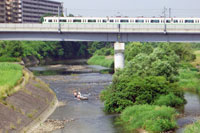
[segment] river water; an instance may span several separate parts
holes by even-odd
[[[118,115],[109,115],[104,113],[103,108],[103,103],[100,101],[99,96],[100,92],[111,83],[112,79],[112,74],[101,74],[100,71],[107,69],[100,66],[78,65],[57,65],[54,61],[55,65],[48,65],[37,67],[30,67],[29,69],[35,73],[41,79],[50,85],[50,86],[56,94],[59,101],[66,103],[66,105],[58,107],[54,113],[48,119],[57,120],[72,120],[64,125],[64,128],[53,131],[53,133],[124,133],[123,129],[115,125],[115,119]],[[198,95],[191,93],[185,93],[185,98],[187,101],[187,103],[181,111],[184,116],[178,119],[177,122],[180,128],[175,131],[178,133],[182,133],[186,125],[194,122],[199,119],[200,113],[200,99]],[[87,101],[83,101],[77,100],[73,95],[73,91],[80,91],[80,92],[89,98]]]
[[[48,119],[59,120],[68,120],[73,119],[73,121],[66,123],[64,128],[52,132],[55,133],[118,133],[122,132],[121,129],[114,125],[114,120],[117,115],[109,115],[104,113],[103,108],[103,103],[100,101],[99,96],[100,92],[111,83],[112,79],[112,74],[102,74],[98,72],[106,68],[100,66],[78,65],[70,66],[72,65],[49,65],[42,67],[34,67],[28,68],[37,74],[42,75],[45,71],[49,72],[43,76],[37,76],[41,79],[50,85],[50,86],[56,94],[59,101],[63,101],[67,104],[64,106],[58,107],[54,113]],[[76,99],[73,95],[74,90],[80,91],[81,93],[89,98],[87,101],[81,101]],[[50,70],[58,71],[58,75],[49,73]],[[72,68],[74,71],[73,73]]]

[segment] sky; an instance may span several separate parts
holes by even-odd
[[[169,8],[171,8],[171,16],[174,17],[200,17],[200,0],[55,0],[58,1],[64,2],[64,11],[68,14],[70,13],[75,15],[76,16],[98,16],[96,17],[105,16],[126,16],[135,17],[139,16],[150,17],[157,16],[155,17],[163,16],[164,7],[166,7],[167,11],[166,12],[167,16],[169,16]]]

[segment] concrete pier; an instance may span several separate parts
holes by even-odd
[[[121,43],[117,42],[114,44],[115,55],[114,56],[114,64],[115,70],[119,69],[123,69],[124,67],[124,57],[125,43]]]

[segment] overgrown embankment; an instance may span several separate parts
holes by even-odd
[[[1,89],[3,93],[1,93],[0,110],[0,132],[21,132],[28,131],[37,124],[37,123],[45,118],[45,116],[44,111],[47,115],[49,110],[54,107],[55,101],[56,103],[56,98],[55,94],[51,91],[47,85],[41,81],[33,77],[33,75],[28,71],[22,68],[21,66],[17,64],[1,63],[0,66],[1,67],[0,72],[2,74],[4,74],[5,78],[4,77],[0,78],[1,88]],[[23,77],[22,75],[23,72]]]

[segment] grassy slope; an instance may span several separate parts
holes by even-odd
[[[22,68],[21,66],[17,64],[5,63],[0,63],[0,98],[2,98],[8,94],[6,93],[9,93],[14,86],[19,82],[23,75]]]
[[[100,56],[96,55],[94,56],[93,56],[88,60],[88,64],[91,65],[100,65],[105,67],[112,68],[113,66],[114,61],[113,57],[107,56],[109,57],[104,56]]]

